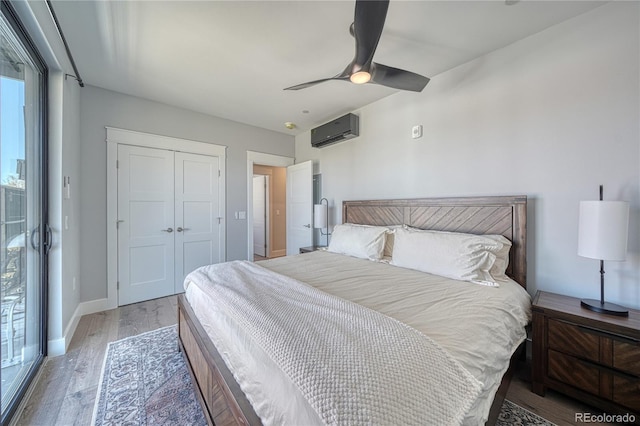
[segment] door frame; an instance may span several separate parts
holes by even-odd
[[[288,157],[251,151],[247,151],[247,260],[254,260],[253,253],[253,175],[254,164],[275,167],[287,167],[293,165],[296,160],[292,157]]]
[[[226,207],[226,146],[134,131],[106,126],[107,162],[107,286],[106,309],[114,309],[118,307],[118,271],[117,222],[118,218],[117,201],[117,173],[118,145],[129,145],[220,157],[220,169],[219,190],[220,197],[219,214],[223,222],[220,231],[220,238],[223,243],[221,247],[221,258],[226,260]]]

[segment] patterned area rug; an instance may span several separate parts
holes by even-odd
[[[110,343],[107,350],[95,408],[93,425],[207,425],[193,389],[191,379],[182,355],[177,348],[177,331],[175,326],[171,326]],[[505,399],[497,424],[499,426],[555,426],[544,419]]]
[[[93,425],[201,425],[207,424],[191,384],[191,379],[182,354],[178,350],[176,326],[171,326],[110,343],[107,350],[93,417]]]
[[[537,415],[523,408],[508,400],[505,400],[502,406],[496,426],[556,426],[556,425]]]

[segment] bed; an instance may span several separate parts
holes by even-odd
[[[471,283],[452,285],[449,279],[387,264],[326,252],[315,252],[261,262],[259,266],[246,265],[250,274],[259,275],[263,269],[307,284],[311,287],[396,319],[432,336],[432,340],[477,380],[481,387],[462,420],[463,424],[495,423],[507,389],[515,360],[525,336],[524,326],[530,314],[526,283],[526,197],[521,196],[359,201],[344,201],[343,206],[343,223],[390,227],[407,225],[413,229],[424,229],[484,235],[502,235],[512,243],[505,278],[500,280],[498,289]],[[179,298],[178,309],[179,344],[187,361],[198,396],[210,423],[215,424],[252,424],[273,423],[278,424],[325,423],[329,417],[314,417],[315,412],[287,379],[272,379],[278,375],[268,353],[266,357],[247,338],[222,323],[232,321],[220,316],[214,300],[203,294],[199,286],[192,283]],[[480,339],[474,339],[475,330],[458,318],[471,315],[467,320],[493,330],[492,317],[484,319],[476,315],[474,305],[485,312],[510,311],[506,314],[518,317],[515,325],[508,325]],[[237,361],[233,359],[233,352],[252,354],[249,360]],[[212,317],[207,317],[209,311],[215,312]]]

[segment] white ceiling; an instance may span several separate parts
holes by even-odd
[[[354,1],[77,1],[57,0],[53,5],[83,80],[88,84],[288,134],[296,134],[394,93],[393,89],[371,84],[359,86],[340,81],[332,81],[299,91],[283,91],[284,87],[338,74],[350,61],[354,53],[354,41],[348,31],[354,12]],[[522,0],[510,6],[503,1],[392,1],[374,61],[419,73],[434,79],[443,72],[603,4],[593,1],[542,1]],[[287,130],[283,124],[289,121],[296,123],[297,129]],[[424,91],[411,96],[429,96],[428,84]]]

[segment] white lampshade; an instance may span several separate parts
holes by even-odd
[[[327,228],[327,215],[326,206],[322,204],[314,204],[314,228]]]
[[[578,255],[589,258],[613,261],[623,261],[626,257],[628,234],[629,203],[622,201],[580,201],[578,248]]]

